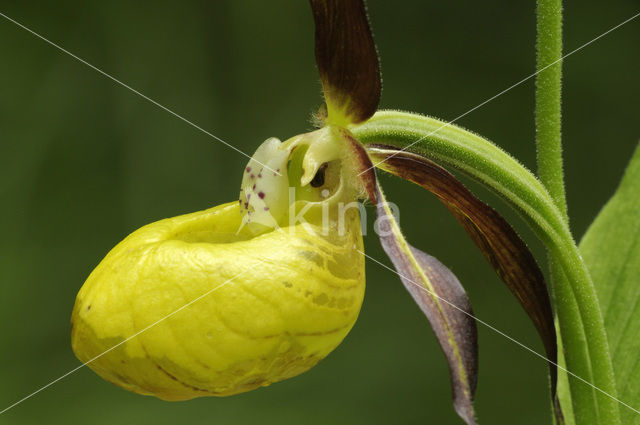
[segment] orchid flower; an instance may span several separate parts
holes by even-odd
[[[434,118],[397,111],[378,111],[381,89],[380,67],[363,0],[310,0],[315,26],[315,52],[325,103],[317,114],[318,129],[281,141],[273,136],[260,145],[246,166],[238,171],[240,199],[203,211],[155,222],[134,232],[112,250],[93,271],[78,294],[72,317],[72,346],[77,356],[103,378],[131,391],[170,400],[183,400],[201,396],[227,396],[265,386],[303,373],[327,356],[347,335],[357,319],[365,291],[365,255],[357,201],[364,200],[377,208],[379,239],[402,282],[431,325],[449,366],[454,409],[467,424],[477,423],[473,405],[478,375],[478,342],[476,321],[463,285],[445,265],[411,244],[402,232],[376,176],[376,170],[395,175],[426,189],[437,197],[455,217],[531,319],[543,343],[550,368],[550,383],[556,421],[561,424],[562,414],[556,391],[557,338],[549,293],[542,273],[527,245],[503,217],[464,186],[451,172],[464,172],[495,191],[515,207],[552,251],[557,252],[566,277],[573,282],[588,279],[587,272],[576,265],[579,255],[564,219],[540,181],[508,154],[484,138],[459,127]]]

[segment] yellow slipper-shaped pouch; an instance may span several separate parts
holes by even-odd
[[[269,138],[257,151],[244,170],[239,201],[153,223],[135,231],[113,249],[92,272],[78,294],[72,317],[72,347],[78,358],[106,380],[137,393],[153,395],[168,400],[181,400],[210,395],[229,395],[247,391],[300,374],[328,355],[343,339],[356,321],[364,295],[365,279],[359,214],[353,203],[364,192],[342,131],[328,127],[283,142]]]

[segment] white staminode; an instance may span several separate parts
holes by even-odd
[[[355,199],[362,190],[360,182],[351,170],[355,166],[353,156],[342,130],[328,126],[318,130],[293,137],[284,142],[276,138],[269,138],[259,146],[244,169],[239,198],[240,210],[242,217],[240,229],[246,227],[251,234],[257,235],[277,228],[305,221],[307,216],[323,215],[323,220],[329,219],[327,206]]]
[[[275,228],[287,212],[288,204],[288,185],[287,164],[289,157],[290,149],[286,148],[279,139],[273,137],[268,139],[259,146],[245,168],[241,185],[239,200],[242,216],[242,227],[251,223],[255,223],[270,228]],[[249,226],[249,229],[257,233],[261,226]]]

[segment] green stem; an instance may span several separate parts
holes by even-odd
[[[538,174],[567,224],[568,219],[563,170],[561,128],[562,42],[562,0],[537,0],[537,67],[539,71],[536,77],[536,103],[535,107]],[[558,319],[557,323],[564,350],[564,357],[567,368],[592,383],[598,372],[591,367],[593,353],[589,351],[585,333],[579,334],[578,328],[584,327],[583,318],[577,312],[581,311],[576,294],[576,285],[571,285],[561,265],[562,261],[553,250],[549,250],[549,265],[553,284],[554,304]],[[574,418],[567,418],[568,422],[585,423],[620,423],[612,409],[610,421],[606,421],[600,416],[599,399],[593,388],[572,377],[568,379]],[[597,301],[592,316],[602,323],[602,316]],[[608,355],[598,360],[609,363],[607,369],[612,369],[607,344],[603,349]],[[615,409],[615,405],[602,408]],[[561,385],[566,381],[560,380]]]
[[[564,182],[561,137],[561,89],[562,67],[561,57],[562,53],[562,0],[538,0],[537,17],[537,68],[540,72],[536,76],[536,135],[538,166],[538,173],[541,181],[547,188],[551,196],[561,212],[567,217]]]
[[[571,286],[568,282],[561,266],[549,251],[549,265],[551,276],[554,305],[557,317],[556,328],[559,334],[558,340],[563,349],[564,361],[561,365],[589,382],[594,381],[590,355],[586,343],[586,334],[571,330],[580,327],[584,328],[577,303]],[[599,423],[597,420],[598,416],[596,396],[592,387],[560,370],[559,375],[558,385],[568,385],[568,393],[564,392],[565,397],[560,398],[567,424]],[[574,416],[568,416],[569,404]],[[563,390],[559,388],[560,394],[563,394]],[[562,379],[563,374],[567,379]]]
[[[458,169],[480,181],[506,199],[523,217],[546,245],[554,259],[556,259],[567,279],[560,279],[554,284],[561,286],[559,295],[575,294],[575,303],[567,302],[565,308],[558,311],[559,322],[563,322],[563,332],[573,346],[564,348],[568,351],[588,353],[579,364],[567,364],[569,370],[611,395],[615,395],[615,384],[606,335],[595,290],[588,271],[583,261],[564,217],[553,201],[547,190],[534,175],[504,151],[484,138],[458,127],[433,118],[396,111],[380,111],[365,123],[352,127],[351,131],[362,143],[383,143],[415,152],[441,164]],[[587,423],[615,425],[620,423],[617,403],[605,394],[597,391],[597,417],[591,417]]]
[[[563,170],[561,128],[561,110],[562,64],[560,60],[562,53],[562,0],[537,0],[537,64],[535,110],[537,159],[539,177],[568,223],[568,219]],[[578,337],[583,337],[571,332],[567,327],[567,320],[580,323],[581,319],[576,313],[575,298],[572,291],[562,291],[570,285],[555,283],[566,278],[559,264],[549,252],[549,267],[552,286],[554,310],[566,320],[556,321],[559,341],[563,341],[563,347],[574,347],[585,346],[579,341],[574,340]],[[570,403],[575,404],[574,417],[567,417],[568,423],[583,423],[589,418],[597,418],[595,396],[591,388],[574,379],[569,378],[565,381],[560,379],[558,385],[569,385],[568,397],[560,399],[565,411]],[[589,352],[569,349],[564,356],[564,366],[571,365],[571,370],[581,371],[583,378],[591,380]],[[559,375],[565,374],[559,370]]]

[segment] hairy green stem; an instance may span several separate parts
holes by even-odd
[[[559,335],[558,340],[559,346],[563,346],[563,363],[559,359],[559,364],[589,382],[593,382],[593,372],[591,368],[591,360],[586,342],[586,335],[573,330],[583,326],[582,321],[572,288],[568,282],[561,266],[549,252],[549,266],[551,274],[553,301],[557,317],[556,328]],[[559,378],[558,385],[568,385],[568,391],[558,390],[566,396],[560,398],[567,424],[599,423],[596,398],[593,388],[581,381],[574,378],[562,370],[558,372]],[[568,416],[569,404],[572,408],[573,416]],[[562,379],[563,374],[567,379]]]
[[[537,15],[537,67],[538,73],[536,77],[536,133],[538,172],[541,181],[547,188],[554,201],[563,215],[567,218],[563,170],[561,135],[561,109],[562,47],[562,0],[538,0]]]
[[[562,0],[537,0],[537,35],[536,64],[538,72],[536,77],[535,118],[538,174],[541,181],[546,187],[558,208],[568,223],[568,215],[565,192],[562,153],[561,116],[562,65]],[[573,334],[567,327],[567,320],[578,323],[582,320],[576,313],[575,298],[572,291],[562,291],[570,285],[564,284],[551,286],[554,309],[565,320],[555,322],[559,341],[564,340],[562,346],[575,347],[583,346],[584,335]],[[566,418],[569,423],[583,423],[590,418],[597,418],[595,396],[592,389],[581,382],[570,378],[559,381],[558,385],[569,385],[569,392],[560,400],[566,411],[569,404],[575,404],[574,415]],[[571,370],[580,371],[583,378],[591,380],[592,374],[588,350],[572,349],[563,356],[563,366],[570,365]],[[566,279],[560,265],[549,252],[549,261],[550,277],[552,282]],[[566,373],[559,370],[559,375]],[[574,340],[581,337],[579,341]]]
[[[568,219],[563,170],[561,127],[562,53],[562,0],[537,0],[537,53],[536,102],[535,108],[538,175],[567,224]],[[588,350],[587,337],[586,333],[580,334],[577,330],[585,325],[581,316],[577,314],[581,309],[576,296],[576,285],[571,285],[568,275],[562,268],[562,260],[554,250],[549,250],[549,265],[551,274],[554,305],[558,319],[557,324],[564,351],[564,358],[567,368],[592,383],[597,372],[591,368],[591,363],[595,361],[607,363],[607,369],[612,369],[608,345],[602,349],[607,352],[607,356],[591,359],[594,353]],[[609,424],[620,423],[615,411],[617,406],[610,405],[601,407],[610,410],[610,416],[602,417],[599,406],[599,398],[594,389],[582,382],[569,376],[570,400],[562,400],[572,403],[574,418],[567,417],[568,422]],[[597,301],[592,315],[594,319],[602,322],[602,316]],[[561,380],[559,385],[566,385],[567,381]]]
[[[575,295],[575,303],[567,302],[558,315],[568,342],[565,351],[588,353],[588,357],[582,356],[583,361],[576,364],[567,364],[569,370],[609,394],[615,395],[615,384],[606,335],[595,290],[589,274],[569,229],[567,222],[542,183],[515,159],[486,139],[461,128],[430,117],[396,111],[380,111],[365,123],[350,129],[361,142],[386,144],[417,153],[444,165],[458,169],[478,180],[507,200],[523,217],[545,244],[567,278],[558,280],[555,284],[561,287],[558,296]],[[592,417],[592,423],[616,425],[620,423],[617,402],[599,391],[595,395],[597,402],[597,417]]]

